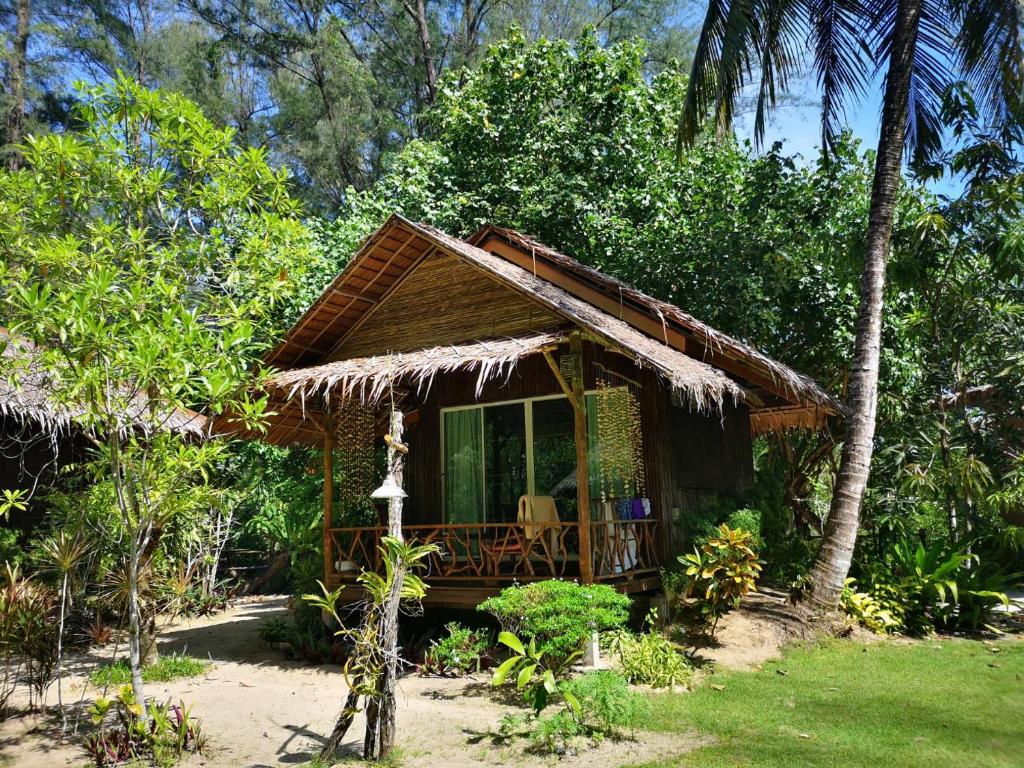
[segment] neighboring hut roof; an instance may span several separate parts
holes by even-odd
[[[2,367],[14,369],[0,374],[0,415],[26,424],[33,423],[41,430],[58,435],[70,434],[77,418],[86,412],[81,406],[64,404],[53,399],[49,375],[42,364],[36,347],[29,340],[12,337],[6,330],[0,329],[0,342],[3,346],[2,355],[6,364]],[[195,435],[203,435],[207,417],[186,409],[174,409],[158,416],[158,427],[169,431]],[[149,406],[148,398],[140,394],[131,395],[131,404],[126,414],[125,427],[146,431],[154,427],[153,422],[146,412]],[[14,381],[9,380],[12,372]]]
[[[494,227],[486,228],[472,238],[484,248],[395,215],[363,244],[347,266],[265,360],[269,365],[285,369],[270,380],[271,408],[276,412],[269,442],[315,442],[320,434],[308,426],[317,401],[329,390],[372,400],[383,395],[389,377],[412,377],[421,387],[437,373],[462,368],[479,368],[483,377],[508,370],[521,357],[536,353],[559,333],[481,340],[390,355],[338,360],[340,344],[423,260],[438,252],[454,256],[547,309],[600,344],[654,370],[673,388],[698,408],[719,407],[726,398],[749,404],[755,433],[795,426],[818,426],[841,406],[810,379],[698,321],[677,308],[654,299],[519,234]],[[498,237],[506,244],[506,248],[490,248]]]

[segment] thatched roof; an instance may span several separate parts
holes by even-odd
[[[85,414],[85,409],[78,405],[61,403],[51,397],[52,385],[35,346],[29,340],[12,337],[5,329],[0,329],[3,365],[0,369],[0,415],[58,436],[69,435],[76,427],[76,421]],[[155,419],[148,413],[149,399],[142,394],[133,394],[125,388],[121,393],[131,398],[124,419],[124,428],[147,431],[153,428],[197,436],[205,434],[206,417],[187,409],[173,409],[161,414]]]
[[[771,358],[750,346],[715,329],[673,305],[654,298],[611,276],[605,274],[516,231],[487,224],[466,241],[481,247],[493,239],[502,240],[530,257],[529,267],[536,273],[538,261],[550,264],[562,274],[575,279],[561,285],[571,291],[573,282],[601,293],[613,301],[621,315],[628,306],[647,315],[661,327],[660,341],[673,346],[672,332],[676,331],[699,348],[702,360],[720,365],[726,359],[741,362],[752,369],[747,375],[757,372],[781,391],[801,402],[815,404],[831,412],[838,412],[842,406],[812,379]]]
[[[680,309],[654,299],[515,232],[488,226],[467,242],[395,215],[363,244],[347,266],[265,360],[282,371],[272,377],[267,388],[276,414],[268,440],[276,443],[317,442],[316,407],[333,398],[380,399],[391,380],[404,379],[404,386],[428,387],[436,374],[461,369],[479,370],[478,386],[487,378],[507,373],[519,358],[538,353],[576,328],[592,341],[656,372],[668,386],[697,409],[717,409],[727,399],[749,405],[755,432],[801,426],[820,426],[827,416],[841,412],[840,405],[810,379],[694,319]],[[345,355],[345,340],[379,315],[373,314],[400,290],[404,280],[435,255],[454,259],[527,299],[543,313],[547,325],[535,332],[469,338],[449,344],[432,344],[413,349],[382,348],[379,355]]]

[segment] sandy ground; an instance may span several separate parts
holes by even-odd
[[[339,667],[317,667],[282,660],[277,652],[265,648],[257,636],[257,628],[266,617],[285,614],[284,598],[268,598],[239,604],[215,617],[171,624],[160,631],[161,653],[188,651],[190,655],[212,659],[213,666],[206,676],[147,686],[147,694],[161,700],[183,700],[201,721],[210,744],[203,754],[189,757],[183,766],[260,767],[305,764],[318,749],[320,734],[329,733],[346,689]],[[495,747],[483,735],[516,707],[497,702],[485,674],[477,680],[422,678],[410,674],[399,683],[398,730],[403,765],[413,768],[444,765],[456,768],[487,765],[543,766],[552,764],[552,759],[527,756],[517,747]],[[25,768],[50,768],[87,765],[87,757],[73,739],[56,744],[57,725],[50,715],[17,716],[0,725],[0,764]],[[683,753],[700,743],[686,737],[639,733],[635,741],[610,742],[556,762],[562,767],[634,765]],[[110,660],[111,648],[73,658],[63,699],[88,705],[98,692],[86,685],[86,674],[94,665]],[[356,755],[364,724],[359,717],[350,729],[352,754]],[[55,688],[50,688],[48,704],[56,701]],[[88,717],[83,718],[83,730],[88,730]]]
[[[787,604],[787,594],[768,588],[761,588],[758,592],[747,594],[741,608],[726,615],[720,622],[713,643],[698,648],[694,655],[694,661],[699,664],[704,663],[735,669],[751,669],[779,656],[782,646],[793,640],[808,640],[818,636],[820,630],[802,620],[798,612]]]

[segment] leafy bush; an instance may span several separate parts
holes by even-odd
[[[981,628],[994,606],[1009,604],[1005,591],[1020,582],[1020,574],[1010,574],[987,566],[978,555],[954,548],[941,541],[928,546],[909,537],[901,537],[893,542],[879,559],[861,567],[858,580],[850,580],[841,606],[853,618],[873,631],[901,631],[911,634],[921,634],[936,629]],[[854,589],[859,582],[861,590]]]
[[[568,709],[578,711],[578,705],[571,693],[567,693],[563,681],[573,661],[581,655],[582,651],[576,651],[567,657],[547,656],[532,637],[527,645],[510,632],[504,631],[499,634],[499,643],[510,649],[512,655],[497,668],[492,678],[492,686],[500,686],[509,679],[514,679],[517,689],[523,692],[524,698],[533,709],[535,715],[539,715],[553,700],[561,699]]]
[[[157,661],[142,669],[143,682],[168,682],[178,679],[198,676],[204,674],[212,666],[209,662],[182,654],[178,655],[173,654],[159,657]],[[89,676],[90,682],[97,688],[131,683],[131,672],[127,659],[121,659],[114,663],[103,665],[92,671]]]
[[[898,603],[878,597],[872,594],[855,590],[856,579],[848,578],[840,599],[840,607],[848,616],[864,627],[878,634],[885,634],[902,630],[902,610]]]
[[[505,588],[500,594],[481,603],[477,609],[495,616],[505,631],[522,637],[535,638],[539,650],[550,657],[565,659],[580,649],[593,631],[604,631],[624,626],[628,619],[631,602],[629,598],[607,585],[584,586],[570,581],[549,580]]]
[[[7,563],[0,586],[0,661],[3,665],[3,677],[0,683],[0,715],[5,714],[6,703],[20,679],[29,685],[29,701],[32,706],[42,701],[44,693],[54,678],[58,655],[57,593],[38,581],[22,576],[18,568]]]
[[[462,676],[481,669],[484,656],[488,646],[487,634],[466,627],[456,622],[452,622],[445,625],[447,636],[437,641],[432,642],[420,668],[420,674],[427,675]]]
[[[602,636],[602,643],[606,650],[618,660],[626,680],[631,683],[651,685],[656,688],[669,687],[687,683],[691,676],[691,667],[681,648],[655,629],[654,624],[655,615],[653,611],[646,619],[647,631],[638,635],[624,629],[614,630]]]
[[[743,596],[755,588],[761,569],[761,562],[753,548],[751,533],[722,524],[718,529],[718,533],[699,548],[695,548],[693,553],[680,556],[678,561],[684,565],[684,598],[686,606],[696,609],[696,614],[708,635],[713,635],[719,620],[724,614],[738,606]]]
[[[275,616],[265,620],[258,629],[257,633],[260,639],[271,644],[275,644],[289,641],[292,638],[294,630],[292,625],[286,620],[280,617]]]
[[[136,760],[148,761],[160,766],[171,766],[186,752],[202,752],[205,740],[199,723],[191,717],[190,712],[183,704],[149,704],[146,719],[143,715],[143,707],[136,699],[130,685],[123,685],[115,699],[98,699],[89,711],[97,732],[85,738],[85,749],[97,767],[113,766]],[[112,711],[116,722],[113,727],[103,727]]]
[[[505,737],[517,735],[530,739],[533,750],[545,753],[566,754],[575,738],[585,735],[596,739],[621,736],[624,731],[633,731],[648,711],[646,702],[641,696],[629,690],[625,679],[611,671],[590,672],[576,679],[564,679],[569,667],[579,652],[562,661],[549,665],[533,640],[525,647],[513,634],[502,632],[498,641],[511,649],[513,655],[496,670],[491,684],[497,686],[512,678],[532,709],[531,715],[505,717],[499,732]],[[563,707],[553,714],[544,715],[544,710],[558,701]]]
[[[641,694],[630,690],[625,677],[608,670],[596,670],[567,681],[564,687],[566,692],[574,696],[578,704],[578,717],[590,733],[599,733],[604,736],[617,737],[634,732],[650,713],[649,703]]]

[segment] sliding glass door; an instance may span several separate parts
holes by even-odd
[[[451,523],[487,522],[514,522],[517,518],[518,499],[526,493],[554,497],[559,518],[563,521],[577,521],[576,456],[573,408],[566,397],[556,396],[487,405],[442,410],[445,520]],[[596,403],[594,394],[587,394],[589,467],[591,500],[600,499],[600,446],[597,436]]]

